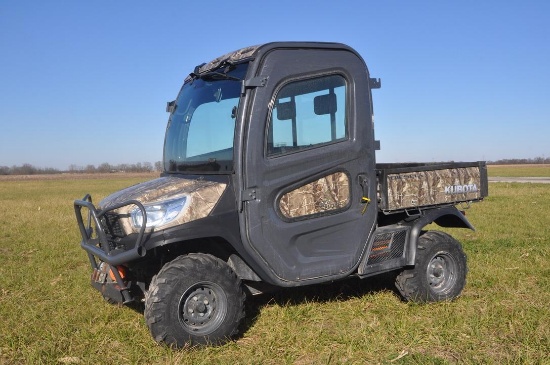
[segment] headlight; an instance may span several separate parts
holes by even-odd
[[[174,220],[184,209],[186,205],[187,196],[151,204],[145,205],[144,206],[147,218],[146,228],[157,227],[168,223]],[[143,217],[142,212],[138,207],[130,212],[132,224],[135,228],[141,228],[143,223]]]

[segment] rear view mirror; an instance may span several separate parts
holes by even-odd
[[[336,94],[331,93],[324,95],[316,96],[314,99],[314,111],[316,115],[323,115],[332,114],[336,113],[337,109],[337,103]]]
[[[294,102],[290,101],[290,102],[279,103],[276,105],[276,109],[277,119],[280,120],[291,120],[296,118],[296,107]]]

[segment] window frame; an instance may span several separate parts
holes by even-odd
[[[349,141],[351,137],[350,124],[349,118],[350,114],[350,82],[344,69],[333,69],[328,71],[318,72],[311,74],[294,75],[290,77],[282,79],[280,83],[275,88],[269,102],[267,120],[265,125],[264,150],[264,154],[265,158],[270,159],[278,158],[302,152],[324,147],[338,143]],[[277,97],[283,88],[292,83],[318,79],[332,76],[340,76],[344,82],[344,98],[344,130],[345,136],[341,138],[320,143],[308,147],[296,148],[291,148],[287,151],[275,154],[269,152],[269,141],[270,129],[273,122],[275,108]]]

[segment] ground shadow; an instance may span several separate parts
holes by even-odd
[[[338,301],[344,301],[362,297],[367,294],[385,291],[392,291],[396,296],[400,296],[394,284],[397,272],[390,272],[364,279],[360,279],[356,277],[330,283],[310,285],[300,287],[286,288],[270,288],[273,290],[257,295],[248,295],[245,304],[245,311],[246,315],[240,326],[238,338],[242,337],[251,327],[253,327],[263,308],[273,305],[298,305],[304,303],[324,303]],[[125,306],[141,314],[144,312],[144,303],[140,301],[127,303]]]
[[[325,284],[319,284],[300,287],[278,289],[274,291],[248,297],[246,303],[246,317],[239,332],[241,335],[254,325],[261,312],[262,308],[272,305],[296,305],[304,303],[322,303],[338,301],[344,301],[362,297],[367,294],[385,291],[390,291],[400,298],[400,294],[395,287],[396,272],[389,272],[366,279],[352,278]]]

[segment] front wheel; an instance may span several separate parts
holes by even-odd
[[[213,256],[206,254],[192,254],[181,256],[166,264],[152,280],[145,298],[145,319],[152,335],[157,342],[162,342],[177,347],[198,344],[223,344],[236,334],[241,320],[244,316],[244,297],[240,280],[229,266],[223,261]]]
[[[396,278],[396,286],[405,300],[420,302],[432,302],[452,300],[458,297],[465,286],[467,270],[467,258],[459,242],[451,236],[445,233],[436,231],[428,231],[419,238],[417,247],[415,264],[413,268],[402,271]]]

